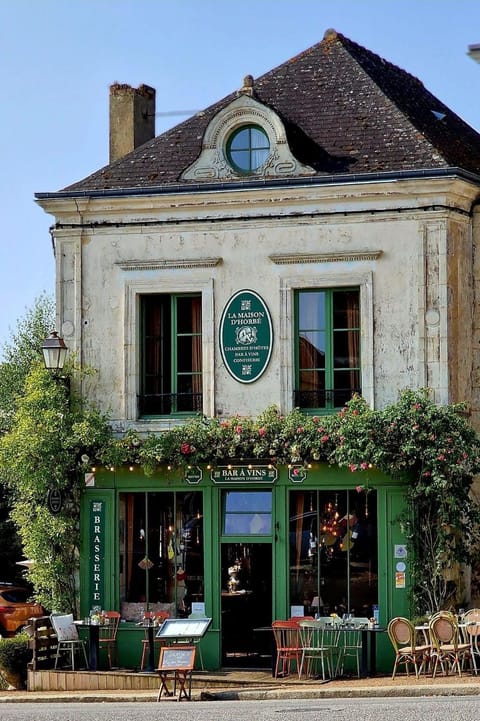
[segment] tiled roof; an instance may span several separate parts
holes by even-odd
[[[335,31],[327,31],[321,42],[255,80],[255,98],[276,111],[285,124],[290,147],[297,159],[316,170],[317,178],[377,173],[404,173],[457,167],[472,173],[480,173],[480,135],[428,91],[418,79]],[[199,156],[203,133],[214,115],[238,96],[235,92],[199,113],[81,181],[69,186],[65,191],[100,191],[185,186],[190,183],[181,180],[181,173]],[[256,178],[244,178],[240,182],[251,183]]]

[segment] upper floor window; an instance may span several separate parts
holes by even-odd
[[[228,139],[226,151],[228,161],[235,170],[246,174],[255,172],[267,159],[270,154],[270,144],[269,139],[266,133],[260,126],[248,125],[239,128],[232,133]]]
[[[202,295],[150,294],[141,297],[141,368],[139,406],[139,416],[151,416],[198,412],[202,412]]]
[[[360,314],[358,289],[309,289],[297,291],[295,299],[296,356],[295,405],[301,408],[324,412],[341,408],[352,396],[355,392],[361,392],[360,345]]]

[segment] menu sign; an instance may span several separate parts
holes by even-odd
[[[222,358],[227,370],[234,379],[242,383],[251,383],[257,380],[264,372],[269,362],[273,346],[273,329],[270,313],[263,299],[256,292],[249,290],[241,290],[231,297],[224,310],[221,318],[219,339]]]

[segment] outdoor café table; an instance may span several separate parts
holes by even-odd
[[[89,652],[89,669],[92,671],[98,671],[99,651],[99,634],[100,630],[99,623],[95,624],[88,621],[75,621],[75,625],[88,628]]]
[[[360,678],[372,677],[376,675],[376,634],[386,632],[386,627],[376,625],[372,626],[368,625],[362,626],[357,626],[345,624],[338,624],[334,627],[342,633],[351,632],[360,632],[361,636],[360,676]],[[370,649],[370,655],[367,653]]]
[[[271,637],[271,669],[272,677],[275,677],[276,662],[277,656],[277,652],[275,640],[272,626],[267,626],[255,627],[251,630],[255,633],[269,633]]]
[[[423,624],[419,625],[415,625],[415,631],[418,633],[422,634],[423,638],[424,645],[428,645],[430,641],[429,638],[429,625],[427,624]]]
[[[154,626],[153,619],[149,619],[136,624],[145,628],[147,634],[148,644],[148,657],[147,663],[141,673],[151,673],[155,671],[155,651],[154,632],[158,631],[158,626]]]

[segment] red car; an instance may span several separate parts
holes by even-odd
[[[0,582],[0,636],[13,636],[28,624],[28,618],[44,615],[44,610],[42,606],[31,599],[31,593],[28,588],[11,583],[4,582]]]

